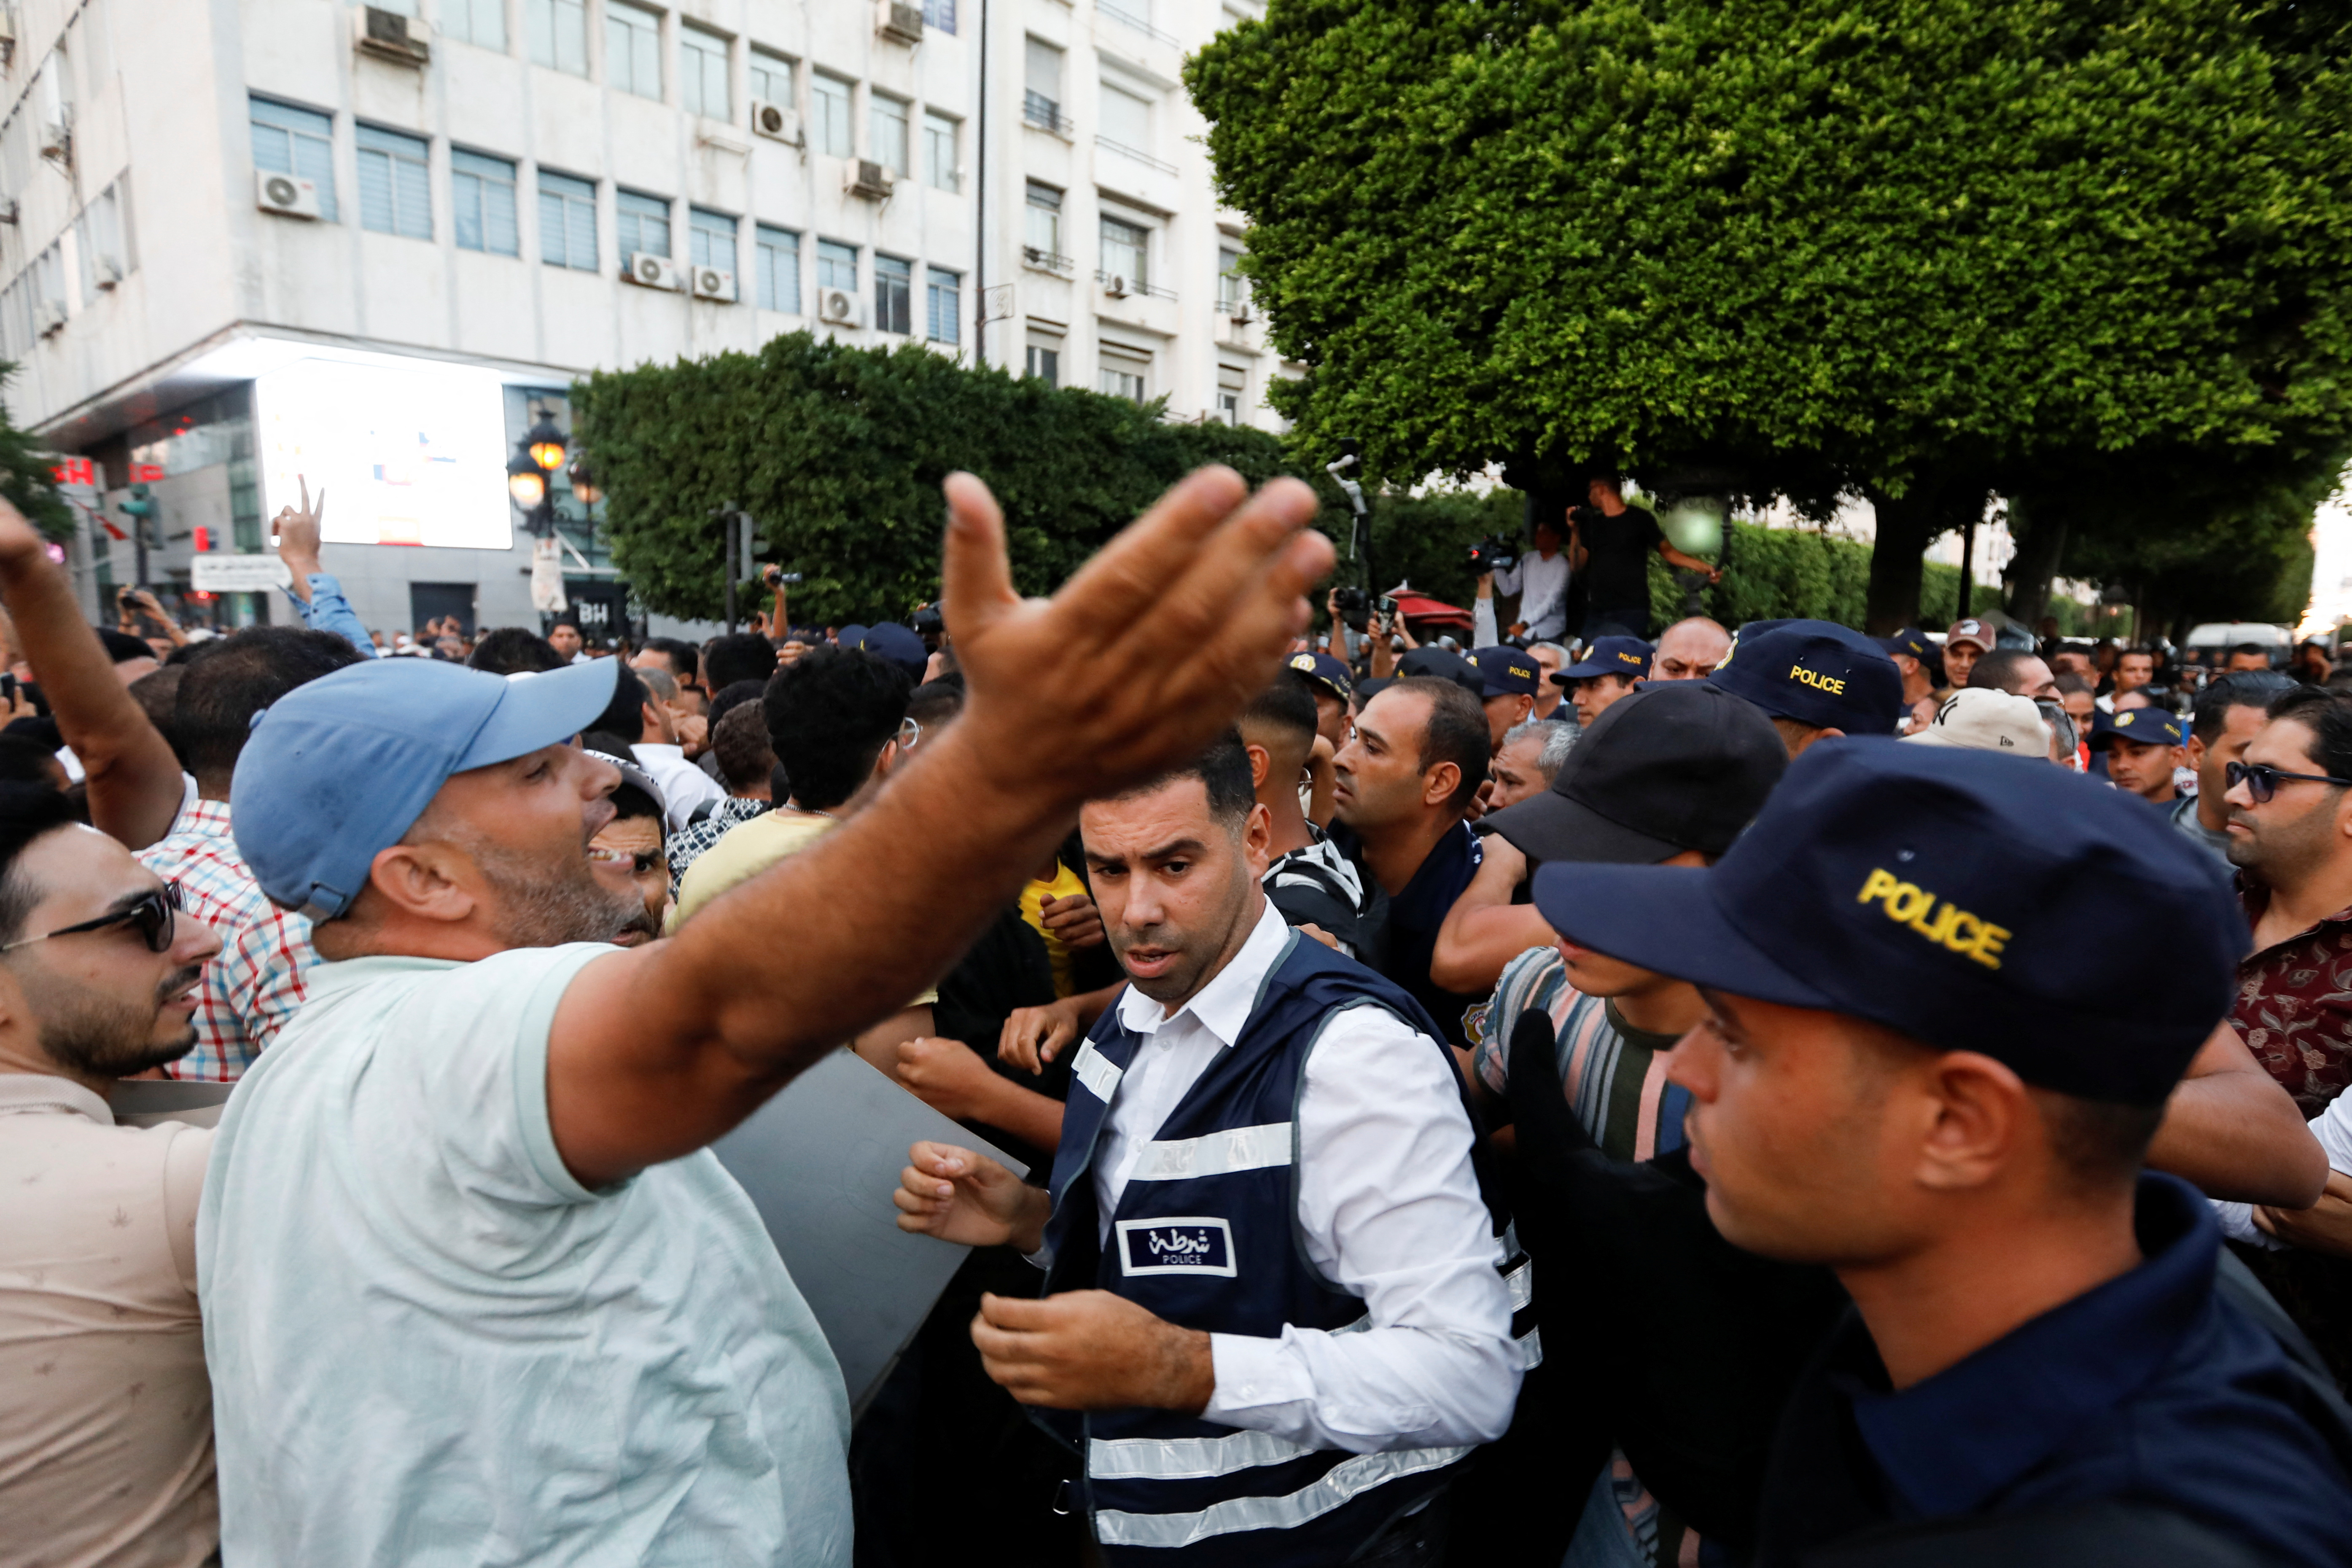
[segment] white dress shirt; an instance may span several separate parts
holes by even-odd
[[[1297,1220],[1307,1257],[1328,1279],[1365,1300],[1369,1327],[1341,1333],[1286,1325],[1278,1338],[1213,1334],[1214,1391],[1202,1418],[1318,1447],[1362,1452],[1492,1442],[1507,1428],[1523,1372],[1520,1349],[1510,1337],[1511,1300],[1496,1266],[1504,1257],[1471,1169],[1472,1131],[1446,1051],[1382,1008],[1369,1005],[1335,1016],[1310,1055],[1297,1107]],[[1120,1023],[1145,1037],[1115,1088],[1091,1169],[1105,1241],[1125,1184],[1154,1135],[1205,1068],[1240,1037],[1265,976],[1284,953],[1290,931],[1261,894],[1254,931],[1228,965],[1172,1016],[1130,985],[1118,998]]]
[[[2337,1096],[2307,1122],[2309,1131],[2325,1151],[2331,1172],[2352,1174],[2352,1093]],[[2210,1200],[2224,1236],[2270,1250],[2289,1250],[2290,1245],[2263,1231],[2253,1223],[2252,1205],[2226,1200]]]
[[[696,809],[705,802],[726,799],[725,788],[684,757],[682,748],[677,744],[638,743],[631,748],[635,760],[663,791],[668,832],[677,832],[687,826]]]
[[[1495,589],[1499,593],[1521,595],[1518,617],[1537,641],[1556,638],[1566,629],[1566,601],[1570,570],[1565,548],[1548,558],[1531,550],[1520,557],[1515,568],[1495,573]]]

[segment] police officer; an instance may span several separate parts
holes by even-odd
[[[1877,642],[1833,622],[1801,619],[1744,626],[1734,647],[1708,679],[1712,684],[1748,700],[1772,720],[1792,760],[1819,741],[1846,735],[1890,735],[1902,714],[1904,675]]]
[[[2097,713],[2088,742],[2094,753],[2105,753],[2106,775],[2116,789],[2170,808],[2179,797],[2176,785],[2176,770],[2187,766],[2188,721],[2168,711],[2151,706]]]
[[[1794,763],[1748,834],[1710,869],[1550,864],[1536,875],[1537,905],[1568,940],[1700,985],[1708,1016],[1675,1051],[1671,1077],[1694,1097],[1685,1126],[1714,1226],[1749,1253],[1832,1267],[1854,1305],[1790,1396],[1773,1445],[1757,1542],[1757,1563],[1854,1562],[2080,1562],[2122,1544],[2148,1562],[2344,1563],[2352,1538],[2352,1430],[2331,1385],[2232,1263],[2217,1282],[2218,1230],[2206,1205],[2187,1184],[2140,1168],[2168,1094],[2228,1010],[2244,928],[2217,872],[2158,816],[2073,773],[1999,756],[1857,740],[1811,751]]]
[[[949,1145],[917,1143],[895,1196],[901,1227],[960,1243],[1013,1245],[1049,1267],[1042,1300],[985,1296],[972,1331],[989,1374],[1027,1405],[1082,1415],[1055,1423],[1085,1456],[1084,1501],[1109,1563],[1332,1563],[1368,1554],[1433,1563],[1443,1542],[1445,1490],[1472,1449],[1506,1430],[1530,1344],[1513,1342],[1513,1313],[1529,1296],[1524,1263],[1506,1258],[1473,1168],[1473,1126],[1439,1028],[1402,988],[1286,926],[1261,891],[1269,829],[1239,737],[1230,736],[1190,766],[1129,795],[1087,804],[1080,819],[1096,899],[1130,984],[1079,1049],[1049,1191],[1026,1186],[996,1163]]]
[[[1492,750],[1499,753],[1507,732],[1533,715],[1538,693],[1541,670],[1528,651],[1504,644],[1477,648],[1465,657],[1481,682],[1478,694],[1488,721]]]

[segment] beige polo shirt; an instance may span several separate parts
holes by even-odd
[[[213,1131],[173,1123],[142,1129],[117,1127],[103,1099],[68,1079],[0,1072],[0,1568],[203,1564],[217,1549],[219,1535],[210,1394],[197,1303],[194,1228]]]

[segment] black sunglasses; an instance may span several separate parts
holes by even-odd
[[[135,925],[150,952],[160,953],[169,951],[175,933],[175,915],[185,908],[179,881],[173,881],[110,913],[36,937],[26,938],[0,946],[0,953],[66,935],[96,931],[128,923]]]
[[[2282,781],[2319,782],[2341,787],[2352,787],[2352,780],[2332,776],[2284,772],[2268,764],[2251,764],[2231,761],[2224,768],[2228,787],[2234,788],[2242,783],[2247,785],[2252,801],[2260,804],[2273,800],[2278,785]]]

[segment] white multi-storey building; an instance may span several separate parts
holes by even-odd
[[[257,554],[300,479],[327,489],[329,559],[366,622],[386,632],[453,613],[470,625],[531,624],[529,541],[505,495],[505,462],[541,413],[568,427],[567,384],[583,372],[741,349],[805,328],[870,344],[906,342],[1124,396],[1169,399],[1169,416],[1276,425],[1263,395],[1273,364],[1236,279],[1240,221],[1214,205],[1197,117],[1177,80],[1182,55],[1255,5],[1045,0],[28,0],[0,9],[10,40],[0,142],[0,351],[20,366],[5,395],[14,416],[62,454],[86,522],[71,558],[94,614],[138,574],[168,595],[188,587],[195,555]],[[561,472],[554,479],[569,593],[590,626],[614,630],[627,596]],[[229,623],[287,617],[260,592],[186,602],[194,617]],[[146,538],[117,504],[143,484],[154,513]]]

